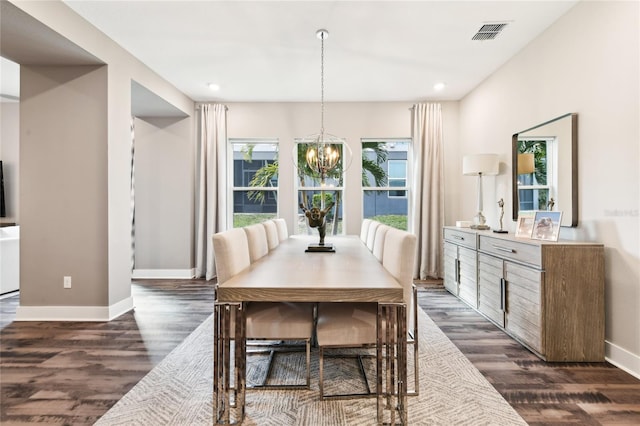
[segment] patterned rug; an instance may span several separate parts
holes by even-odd
[[[419,351],[420,395],[408,397],[410,425],[527,425],[522,419],[420,308],[419,313],[420,347]],[[189,336],[99,420],[95,425],[212,425],[212,420],[212,349],[213,318],[210,317]],[[317,353],[313,352],[311,368],[311,390],[247,390],[245,425],[307,425],[311,426],[376,425],[376,398],[320,401],[318,394],[318,370]],[[355,361],[344,359],[325,360],[325,392],[331,394],[349,389],[355,393],[364,389],[364,382],[359,375]],[[304,352],[281,353],[276,357],[272,376],[274,381],[304,381]],[[268,357],[252,354],[248,357],[247,384],[263,376]],[[373,387],[373,360],[365,366]],[[409,374],[409,389],[413,387],[413,375]],[[408,371],[413,371],[412,362]]]

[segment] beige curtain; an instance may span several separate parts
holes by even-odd
[[[441,105],[436,103],[415,104],[412,109],[413,170],[412,183],[412,231],[417,237],[417,259],[414,277],[419,279],[434,278],[442,278],[442,242],[441,238],[444,221],[443,170],[443,138]]]
[[[227,221],[227,169],[226,165],[227,135],[227,107],[220,104],[205,104],[200,106],[199,127],[196,154],[196,249],[196,278],[205,277],[208,281],[215,276],[215,268],[212,239],[213,234],[225,229]]]

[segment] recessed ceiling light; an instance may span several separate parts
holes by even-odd
[[[447,85],[443,82],[439,82],[435,84],[434,84],[433,88],[435,89],[433,90],[439,91],[443,90],[446,86]]]
[[[221,87],[217,84],[213,83],[209,83],[208,86],[210,90],[214,91],[218,91],[220,88]]]

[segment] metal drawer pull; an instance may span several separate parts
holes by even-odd
[[[497,250],[509,253],[516,253],[516,251],[514,249],[500,246],[496,245],[493,245],[493,249],[494,248]]]
[[[459,236],[457,235],[453,235],[452,237],[457,240],[461,240],[464,241],[464,237]]]

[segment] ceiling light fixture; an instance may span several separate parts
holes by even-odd
[[[220,88],[221,87],[217,84],[213,83],[209,83],[208,86],[210,90],[214,91],[218,91]]]
[[[321,68],[320,72],[321,78],[321,104],[320,133],[305,137],[304,140],[308,145],[306,152],[306,162],[310,169],[320,178],[321,186],[324,186],[327,174],[334,169],[338,165],[341,154],[341,147],[345,146],[338,138],[332,135],[325,133],[324,128],[324,42],[330,33],[325,29],[319,29],[316,33],[316,37],[321,40]]]
[[[437,91],[439,91],[443,90],[446,86],[447,85],[443,82],[439,82],[435,84],[434,83],[433,89]]]

